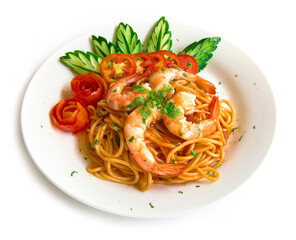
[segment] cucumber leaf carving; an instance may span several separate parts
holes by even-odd
[[[64,56],[60,57],[61,62],[62,62],[74,72],[78,74],[84,74],[82,73],[92,72],[99,73],[100,71],[100,63],[102,60],[102,58],[90,52],[85,52],[78,50],[73,51],[75,52],[67,52]]]
[[[149,39],[148,42],[146,51],[149,52],[154,52],[160,50],[171,50],[172,44],[171,36],[172,36],[171,32],[169,30],[169,25],[167,20],[165,20],[165,17],[161,17],[154,27]]]
[[[107,43],[109,42],[104,37],[100,36],[96,37],[97,36],[92,35],[92,41],[93,49],[96,54],[97,55],[102,58],[106,57],[107,55],[112,54],[117,52],[116,49],[115,45],[111,42]]]
[[[207,62],[212,58],[213,54],[213,53],[216,49],[218,44],[221,40],[221,38],[219,37],[207,37],[209,38],[204,38],[197,42],[197,41],[194,42],[189,45],[181,52],[178,54],[187,54],[192,56],[197,60],[199,68],[199,71],[203,70],[207,65]]]
[[[120,53],[132,54],[137,53],[142,51],[142,44],[140,40],[138,39],[138,35],[134,32],[131,26],[127,24],[125,24],[121,22],[118,27],[117,29],[116,36],[116,47]]]

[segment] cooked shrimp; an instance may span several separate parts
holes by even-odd
[[[166,68],[168,69],[164,69],[160,70],[154,74],[151,75],[150,78],[149,82],[150,86],[153,90],[158,91],[163,89],[165,85],[170,86],[170,81],[180,79],[182,79],[190,81],[195,82],[197,86],[198,87],[207,92],[211,94],[215,94],[216,93],[216,89],[214,85],[210,82],[198,76],[184,71],[178,68]],[[175,93],[171,92],[169,93],[172,95]]]
[[[181,110],[181,114],[175,119],[171,119],[168,115],[164,115],[163,118],[164,124],[170,132],[179,137],[186,140],[190,140],[196,138],[205,137],[211,134],[216,131],[220,112],[219,98],[216,96],[213,97],[211,102],[209,106],[210,118],[196,123],[187,121],[185,115],[188,109],[192,109],[195,105],[195,95],[185,92],[180,92],[174,95],[170,101],[174,102],[176,107],[177,107]]]
[[[161,112],[156,108],[150,108],[151,114],[146,121],[146,125],[142,122],[142,118],[139,112],[140,107],[131,113],[126,120],[124,129],[124,133],[128,148],[132,154],[134,159],[141,168],[146,171],[156,175],[169,177],[181,175],[186,165],[184,164],[162,163],[164,164],[157,163],[153,155],[150,151],[146,145],[144,141],[144,134],[148,126],[161,118]]]
[[[130,91],[126,94],[122,94],[122,91],[124,87],[130,84],[134,83],[139,80],[139,75],[133,75],[120,80],[111,87],[108,91],[106,95],[106,101],[109,107],[114,110],[119,111],[130,111],[133,109],[127,108],[122,108],[132,103],[134,99],[140,95],[143,95],[145,98],[149,95],[147,94],[140,93],[136,91]],[[149,90],[150,90],[149,86],[145,85],[144,87],[145,87]]]

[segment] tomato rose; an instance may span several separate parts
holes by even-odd
[[[83,102],[86,106],[91,105],[96,106],[97,102],[101,100],[104,96],[106,93],[108,89],[108,87],[106,83],[102,78],[100,75],[93,73],[87,73],[85,74],[80,74],[74,77],[71,82],[71,90],[74,98],[76,98]]]
[[[58,127],[66,131],[71,132],[78,132],[84,130],[88,127],[90,120],[88,112],[83,104],[79,102],[79,100],[75,98],[71,98],[71,99],[62,100],[55,105],[50,112],[50,116],[53,123]]]

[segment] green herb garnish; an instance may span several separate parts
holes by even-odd
[[[239,139],[240,142],[244,136],[244,135],[246,132],[245,130]]]
[[[151,208],[155,208],[154,207],[151,202],[149,204]]]
[[[99,142],[96,138],[95,143],[95,145],[98,145]]]
[[[178,193],[183,194],[183,192],[182,191],[178,191]]]
[[[79,173],[76,171],[72,171],[71,174],[72,177],[75,173]]]
[[[199,155],[192,150],[191,153],[194,157],[195,158],[199,157],[197,156]]]
[[[146,124],[146,120],[151,116],[151,112],[150,108],[155,108],[155,107],[160,110],[162,115],[166,114],[172,119],[174,119],[181,114],[180,108],[176,108],[175,104],[173,102],[169,102],[166,96],[166,93],[169,92],[173,91],[173,88],[169,85],[164,85],[163,89],[159,91],[149,90],[140,85],[133,85],[133,88],[137,91],[141,93],[148,94],[147,98],[141,95],[135,98],[133,102],[130,104],[126,106],[121,107],[121,109],[129,108],[132,109],[140,107],[139,108],[139,112],[142,118],[142,119],[143,124]]]
[[[237,128],[233,128],[231,131],[231,133],[235,134],[234,133],[234,131],[240,127],[235,127]]]
[[[132,143],[134,140],[134,136],[133,136],[129,139],[127,140]]]
[[[90,142],[88,143],[89,149],[90,151],[92,148],[92,143]]]

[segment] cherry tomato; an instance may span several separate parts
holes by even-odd
[[[71,82],[71,90],[74,98],[76,98],[83,102],[86,106],[91,105],[96,106],[97,102],[101,100],[107,92],[108,88],[107,84],[106,84],[105,80],[103,80],[101,76],[95,73],[87,73],[85,74],[80,74],[74,77]]]
[[[137,74],[141,74],[141,77],[147,77],[151,75],[153,73],[154,69],[154,63],[150,55],[146,53],[142,52],[134,54],[133,55],[133,56],[135,59],[137,67]]]
[[[198,64],[196,60],[193,56],[185,54],[184,54],[177,55],[181,61],[181,66],[183,70],[193,74],[197,74],[198,72]]]
[[[50,116],[53,123],[58,127],[68,132],[78,132],[84,130],[88,127],[90,120],[88,112],[83,104],[79,100],[75,98],[71,98],[71,99],[62,100],[55,105],[50,112]]]
[[[174,53],[170,51],[164,50],[160,50],[155,53],[159,53],[163,55],[164,56],[165,56],[166,63],[166,67],[177,67],[181,68],[181,62],[178,56]]]
[[[103,59],[100,65],[100,74],[101,72],[103,78],[109,83],[117,82],[119,79],[136,73],[137,70],[137,66],[134,58],[129,54],[115,53],[107,56]]]
[[[153,52],[149,53],[149,54],[152,59],[154,63],[154,72],[161,70],[164,67],[166,67],[166,60],[163,54],[157,53],[159,52]]]

